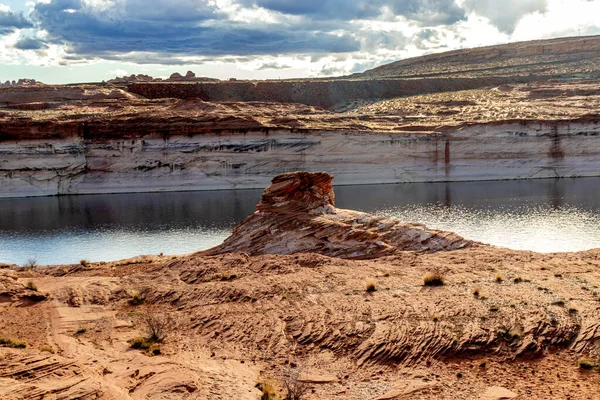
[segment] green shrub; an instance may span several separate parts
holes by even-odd
[[[8,347],[11,348],[24,349],[28,346],[26,342],[16,341],[12,339],[8,339],[0,338],[0,346]]]

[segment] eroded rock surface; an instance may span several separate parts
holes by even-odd
[[[567,398],[584,400],[600,385],[600,374],[595,371],[580,372],[576,363],[582,357],[600,361],[597,345],[600,341],[597,289],[600,285],[600,249],[577,253],[539,254],[472,243],[452,234],[336,208],[329,173],[290,173],[277,176],[260,201],[257,211],[238,226],[224,245],[211,251],[182,256],[147,256],[110,263],[63,266],[38,266],[32,271],[5,269],[2,290],[7,293],[22,293],[28,281],[50,296],[51,301],[1,304],[0,331],[6,337],[29,343],[26,349],[8,349],[0,345],[0,398],[19,398],[31,391],[40,400],[53,394],[125,399],[168,398],[206,399],[211,398],[254,400],[261,395],[255,384],[269,378],[281,387],[287,369],[308,366],[297,376],[311,386],[306,399],[357,400],[418,398],[451,399],[503,398],[522,394],[535,398]],[[166,340],[160,344],[160,355],[151,356],[130,347],[129,340],[146,334],[145,315],[168,319]],[[424,286],[424,275],[434,271],[443,276],[443,286]]]
[[[371,258],[384,256],[407,250],[422,251],[454,250],[473,245],[472,241],[466,240],[454,233],[430,230],[423,225],[402,223],[398,221],[354,211],[335,208],[334,201],[335,197],[332,185],[333,176],[323,172],[295,172],[278,175],[274,178],[271,185],[265,190],[255,213],[233,229],[233,233],[222,245],[208,251],[208,255],[236,252],[244,252],[251,255],[266,254],[289,254],[309,252],[344,258]]]

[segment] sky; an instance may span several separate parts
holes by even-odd
[[[125,0],[0,0],[0,81],[31,78],[47,83],[95,82],[132,74],[145,74],[165,78],[174,72],[194,71],[196,75],[225,79],[275,79],[336,76],[355,73],[397,60],[436,52],[519,41],[569,36],[600,34],[600,0]]]

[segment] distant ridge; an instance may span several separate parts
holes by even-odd
[[[396,78],[451,77],[517,76],[530,75],[551,75],[556,77],[586,79],[600,77],[600,35],[581,37],[571,37],[530,41],[467,49],[456,50],[401,60],[372,69],[360,74],[353,74],[351,78],[381,78],[392,77]]]

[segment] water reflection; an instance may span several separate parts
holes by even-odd
[[[114,260],[141,254],[181,254],[211,247],[219,243],[229,234],[231,227],[253,212],[262,190],[233,191],[70,196],[24,199],[0,199],[0,262],[22,263],[33,256],[40,263],[72,263],[84,258],[92,260]],[[600,247],[600,178],[579,179],[356,186],[335,187],[337,207],[361,210],[413,222],[422,222],[433,228],[450,230],[472,239],[507,247],[540,251],[573,251]]]

